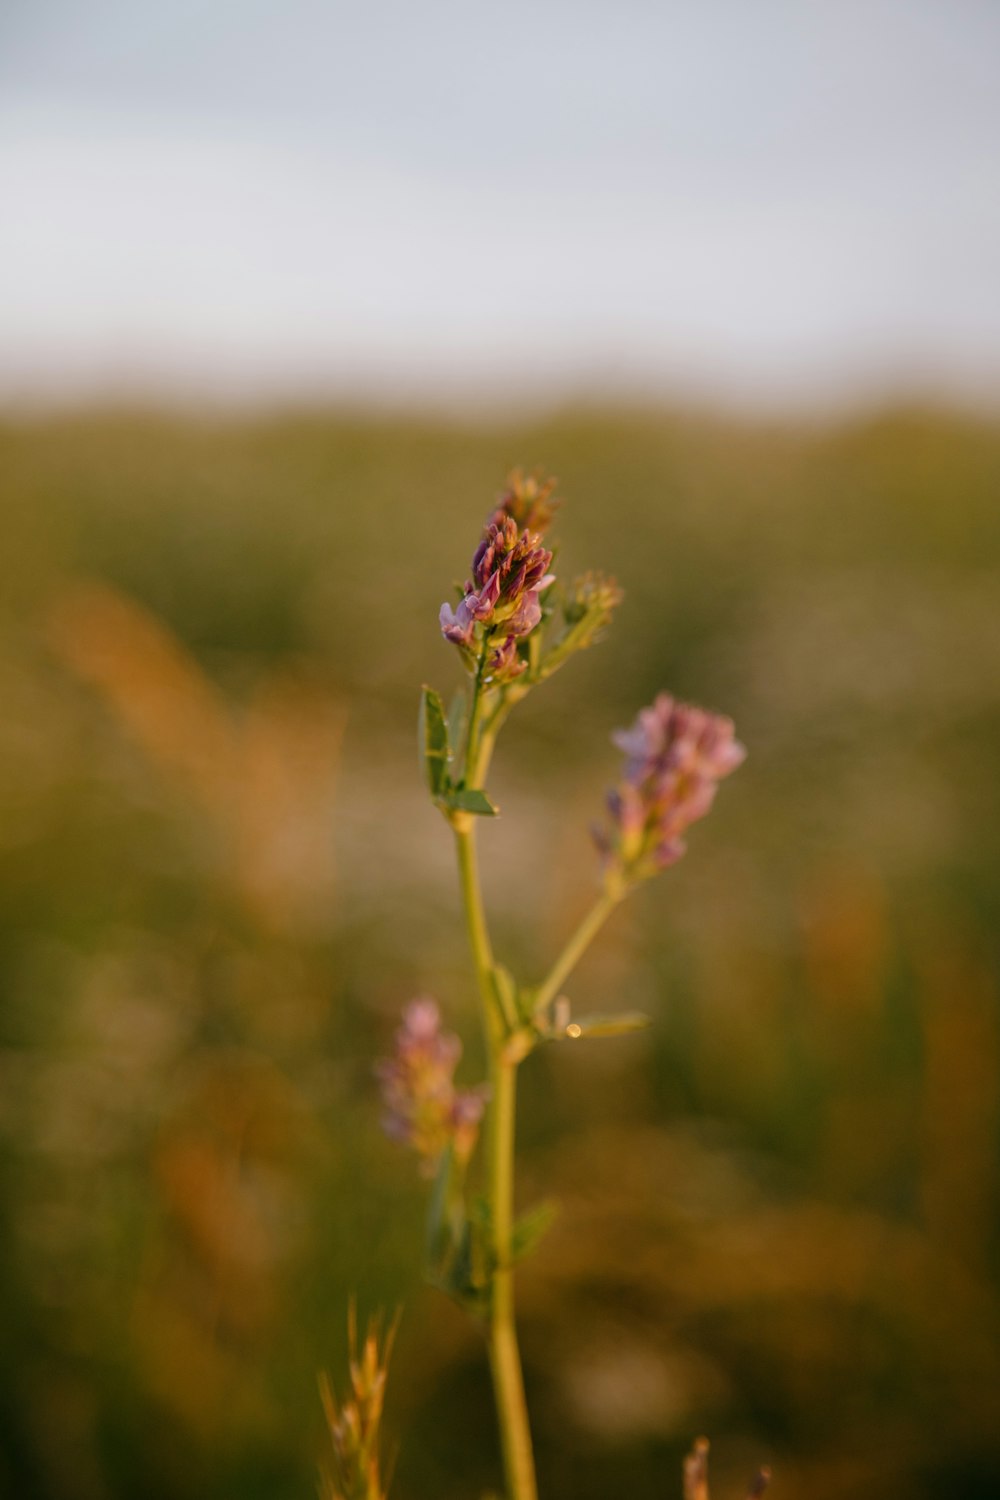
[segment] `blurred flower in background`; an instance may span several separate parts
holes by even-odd
[[[677,862],[687,850],[681,835],[712,809],[718,782],[742,764],[747,751],[735,738],[732,720],[691,705],[676,702],[670,694],[660,693],[652,705],[641,710],[632,728],[615,734],[614,743],[627,755],[623,779],[607,798],[610,828],[596,828],[594,836],[604,861],[606,879],[639,880]]]
[[[488,1094],[485,1084],[472,1089],[456,1089],[453,1077],[463,1047],[456,1033],[442,1031],[439,1007],[426,995],[411,1002],[406,1009],[402,1025],[397,1029],[395,1053],[389,1058],[381,1059],[376,1066],[384,1106],[383,1127],[391,1138],[408,1145],[423,1158],[427,1173],[433,1173],[442,1152],[451,1145],[460,1164],[466,1162],[473,1151]]]

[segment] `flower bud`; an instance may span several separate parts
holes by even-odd
[[[622,601],[624,594],[614,578],[595,571],[590,571],[575,580],[564,606],[564,613],[568,624],[575,625],[585,619],[591,622],[590,639],[608,623],[614,610]]]
[[[519,531],[526,530],[542,535],[549,528],[560,501],[553,495],[558,482],[555,478],[542,478],[540,474],[526,475],[516,467],[508,476],[507,485],[487,523],[487,528],[506,518],[512,519]]]

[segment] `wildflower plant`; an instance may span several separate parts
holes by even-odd
[[[526,984],[495,957],[481,891],[476,846],[477,823],[499,812],[487,791],[487,777],[499,732],[517,703],[603,634],[623,596],[614,579],[593,571],[565,586],[555,575],[554,551],[546,541],[558,506],[555,481],[515,471],[486,522],[474,550],[467,580],[440,609],[440,632],[456,651],[467,678],[447,710],[435,690],[422,689],[419,750],[430,795],[452,829],[489,1067],[487,1084],[459,1089],[453,1080],[462,1044],[443,1027],[436,1002],[426,997],[411,1002],[398,1033],[394,1055],[378,1064],[387,1131],[418,1153],[424,1173],[432,1177],[426,1247],[428,1276],[480,1320],[486,1333],[501,1441],[507,1500],[537,1500],[536,1480],[514,1313],[514,1266],[542,1234],[550,1216],[545,1205],[519,1220],[514,1215],[515,1110],[518,1067],[537,1046],[571,1038],[611,1036],[647,1025],[643,1015],[574,1016],[563,986],[605,921],[637,885],[675,863],[685,852],[684,835],[712,806],[718,784],[745,758],[730,720],[662,694],[613,740],[625,756],[601,823],[594,827],[598,881],[597,898],[539,983]],[[700,1494],[693,1469],[685,1479],[688,1494]]]

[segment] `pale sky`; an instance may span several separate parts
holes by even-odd
[[[990,0],[618,0],[392,1],[388,0],[0,0],[0,396],[74,398],[107,390],[183,396],[448,400],[624,391],[780,407],[904,389],[1000,405],[1000,4]]]

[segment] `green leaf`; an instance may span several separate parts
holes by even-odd
[[[439,1274],[449,1261],[453,1247],[455,1227],[453,1180],[454,1160],[453,1148],[450,1143],[442,1153],[428,1205],[426,1225],[425,1254],[428,1267],[434,1274]]]
[[[450,758],[448,730],[440,696],[424,684],[421,694],[418,735],[420,752],[429,789],[434,797],[440,797],[448,785],[447,769]]]
[[[497,816],[498,809],[484,792],[478,789],[467,789],[448,786],[437,795],[443,806],[451,810],[462,811],[477,815],[488,816]]]
[[[488,1299],[489,1278],[487,1268],[488,1250],[475,1226],[465,1221],[461,1236],[455,1247],[455,1255],[440,1283],[444,1290],[469,1311],[475,1314],[482,1311]]]
[[[558,1212],[558,1205],[549,1199],[529,1211],[518,1220],[514,1226],[511,1241],[511,1257],[514,1262],[522,1259],[534,1249],[551,1226]]]
[[[471,1214],[467,1209],[462,1191],[463,1170],[455,1161],[450,1145],[443,1153],[428,1207],[425,1274],[429,1282],[451,1297],[475,1317],[481,1315],[488,1304],[490,1267],[491,1263],[488,1236],[481,1214],[474,1206]]]
[[[605,1037],[621,1035],[643,1029],[651,1025],[651,1018],[640,1012],[623,1012],[617,1014],[582,1017],[572,1020],[562,1035],[567,1038],[572,1039],[583,1037]]]
[[[471,1199],[468,1212],[470,1221],[479,1227],[487,1236],[492,1218],[492,1212],[489,1198],[483,1193],[478,1193]]]
[[[470,1284],[470,1272],[471,1266],[469,1225],[464,1220],[458,1228],[455,1238],[449,1249],[449,1253],[446,1261],[439,1269],[439,1286],[453,1296],[461,1300]]]

